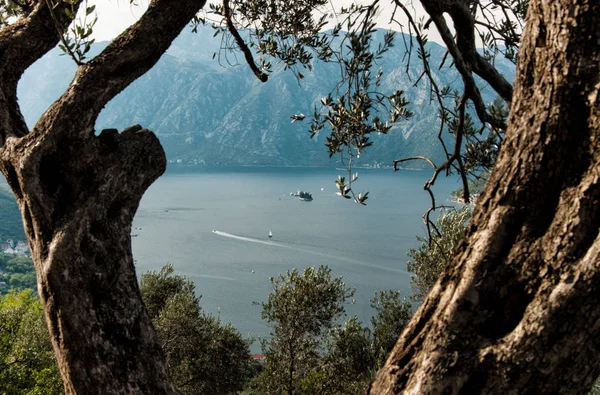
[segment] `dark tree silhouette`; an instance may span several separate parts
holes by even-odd
[[[130,231],[133,218],[143,193],[166,169],[166,157],[154,133],[135,125],[119,133],[115,130],[105,130],[96,136],[94,129],[96,118],[106,103],[155,64],[174,39],[204,4],[204,0],[153,0],[141,19],[118,36],[100,55],[80,66],[73,80],[62,96],[44,113],[30,131],[25,124],[16,98],[17,84],[25,69],[58,44],[57,27],[63,30],[70,24],[73,14],[65,11],[71,4],[58,1],[52,16],[47,1],[24,1],[18,20],[0,29],[0,168],[17,198],[37,273],[39,294],[43,305],[58,363],[68,393],[143,393],[148,394],[177,393],[168,376],[163,354],[147,313],[140,298],[131,251]]]
[[[518,59],[518,67],[506,137],[496,165],[476,208],[464,242],[405,330],[370,389],[371,394],[412,393],[416,394],[533,393],[581,394],[589,390],[600,373],[596,352],[600,346],[600,293],[600,115],[600,3],[592,0],[565,2],[531,0]],[[421,1],[436,23],[442,12],[449,13],[455,25],[469,23],[468,16],[460,11],[468,1]]]

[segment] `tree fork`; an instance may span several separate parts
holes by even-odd
[[[30,134],[18,141],[10,141],[8,160],[3,162],[2,170],[17,196],[37,273],[39,294],[43,303],[52,340],[67,393],[177,393],[169,379],[163,355],[149,318],[140,298],[131,250],[131,223],[143,193],[166,169],[166,160],[163,149],[154,134],[136,125],[119,134],[116,130],[105,130],[97,136],[91,135],[76,144],[50,141],[52,134]]]
[[[530,2],[520,55],[510,118],[505,141],[496,165],[476,208],[464,242],[405,330],[370,388],[372,394],[552,393],[577,394],[586,393],[600,373],[597,357],[600,343],[600,160],[600,3],[592,0],[580,0],[568,3],[544,0]]]
[[[166,162],[164,151],[155,135],[137,125],[124,131],[106,130],[95,136],[94,127],[97,116],[106,103],[154,65],[179,33],[203,6],[205,0],[151,0],[146,11],[139,20],[113,40],[101,53],[89,62],[79,66],[73,81],[64,93],[41,117],[31,131],[27,129],[16,100],[17,83],[25,69],[55,46],[58,41],[56,26],[67,27],[71,21],[62,8],[71,6],[71,2],[59,2],[53,19],[45,1],[37,2],[34,7],[9,26],[0,29],[0,160],[0,168],[17,197],[38,278],[38,289],[67,393],[104,394],[168,394],[177,392],[168,376],[164,356],[140,296],[132,258],[130,234],[133,217],[144,192],[165,170]]]

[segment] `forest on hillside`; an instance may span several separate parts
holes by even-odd
[[[10,191],[1,185],[0,186],[0,225],[0,243],[5,241],[7,238],[11,238],[15,240],[25,240],[22,222],[18,207],[13,195]]]

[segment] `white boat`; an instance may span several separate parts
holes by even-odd
[[[271,231],[269,231],[268,237],[271,238],[273,237],[273,235]]]

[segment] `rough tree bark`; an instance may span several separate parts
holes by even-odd
[[[560,1],[531,0],[521,48],[508,129],[502,151],[473,216],[465,241],[404,332],[370,388],[372,394],[409,393],[413,394],[536,393],[582,394],[588,391],[600,373],[598,354],[600,347],[600,52],[600,2],[593,0]]]
[[[25,69],[57,44],[56,26],[44,1],[36,1],[15,23],[0,30],[0,168],[15,194],[21,211],[37,274],[39,295],[43,304],[54,348],[67,393],[98,394],[134,393],[160,394],[177,392],[169,378],[163,354],[139,293],[132,256],[130,235],[132,220],[142,195],[152,182],[164,172],[166,164],[164,151],[153,133],[136,125],[120,133],[111,129],[95,135],[94,124],[100,111],[108,101],[155,64],[173,40],[204,4],[204,0],[153,0],[142,18],[119,36],[98,56],[78,68],[74,79],[66,91],[45,113],[30,132],[23,120],[16,98],[17,83]],[[62,8],[66,2],[60,2],[55,11],[58,25],[64,29],[70,22]]]

